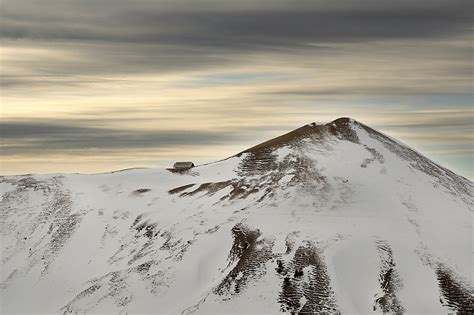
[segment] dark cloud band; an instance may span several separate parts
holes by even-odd
[[[5,2],[0,35],[5,38],[24,38],[48,40],[91,41],[140,43],[166,45],[177,45],[183,47],[219,47],[225,49],[253,49],[259,46],[282,47],[300,45],[309,42],[340,42],[384,39],[423,38],[440,37],[471,32],[472,26],[472,2],[459,0],[433,1],[390,1],[333,1],[283,2],[278,5],[264,1],[257,5],[246,2],[239,6],[226,6],[220,1],[194,1],[185,6],[181,0],[173,4],[160,1],[109,1],[105,0],[80,2],[60,2],[51,0],[38,2],[11,0]]]
[[[2,156],[24,154],[34,155],[49,154],[56,152],[65,152],[69,150],[79,151],[85,149],[115,150],[146,149],[164,150],[174,147],[208,146],[225,145],[249,139],[255,131],[248,127],[246,131],[238,132],[232,128],[224,131],[174,130],[144,131],[140,130],[101,128],[85,126],[82,122],[72,122],[68,124],[48,122],[22,121],[7,121],[0,124],[1,143]]]

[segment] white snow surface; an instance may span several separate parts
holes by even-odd
[[[419,160],[415,161],[390,147],[402,148],[401,144],[389,143],[352,119],[346,124],[358,140],[325,131],[321,134],[309,135],[279,144],[261,153],[249,152],[184,172],[154,169],[140,169],[93,175],[66,174],[0,177],[1,217],[0,313],[132,313],[201,314],[297,312],[359,314],[383,313],[440,314],[468,309],[473,297],[472,264],[472,213],[473,209],[472,182],[446,170],[418,155],[433,171],[428,171]]]

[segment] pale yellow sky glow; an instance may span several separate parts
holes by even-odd
[[[370,22],[360,22],[355,13],[359,33],[351,31],[346,18],[351,7],[339,7],[323,1],[318,6],[310,7],[315,16],[328,16],[328,26],[343,11],[340,27],[318,32],[298,29],[300,22],[294,22],[289,29],[280,30],[278,24],[266,15],[268,29],[247,34],[245,27],[223,18],[221,33],[193,16],[201,14],[241,15],[243,11],[232,6],[222,6],[220,10],[189,11],[167,14],[168,24],[150,26],[134,16],[142,7],[120,0],[112,13],[125,18],[121,33],[112,20],[99,23],[101,16],[78,4],[68,4],[83,13],[82,17],[61,17],[61,11],[40,11],[38,19],[34,19],[35,6],[23,1],[6,3],[1,53],[1,174],[68,172],[95,173],[133,167],[166,167],[176,160],[188,159],[201,163],[221,159],[237,153],[255,144],[313,121],[326,122],[342,116],[349,116],[403,141],[435,161],[466,177],[473,178],[473,99],[472,26],[461,24],[439,13],[437,8],[421,12],[406,1],[399,10],[406,10],[406,17],[397,10],[401,25],[386,25],[384,30],[377,31],[378,15]],[[304,8],[285,11],[286,5],[282,2],[275,8],[295,19],[313,21]],[[432,26],[416,34],[399,26],[407,24]],[[370,2],[381,17],[392,7]],[[158,1],[154,9],[173,10],[173,4]],[[68,19],[75,20],[74,29],[55,30],[58,25],[66,25]],[[260,7],[252,7],[255,15],[264,14],[267,2]],[[452,8],[455,19],[462,19],[462,0],[457,11]],[[410,20],[414,12],[427,21]],[[185,16],[190,25],[178,24]],[[51,22],[38,24],[41,16]]]

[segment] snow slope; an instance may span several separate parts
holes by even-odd
[[[327,124],[311,124],[259,145],[225,160],[184,171],[141,169],[94,175],[31,175],[0,177],[1,204],[0,215],[1,248],[0,311],[4,313],[113,313],[122,312],[145,313],[279,313],[411,313],[444,314],[450,312],[474,312],[474,293],[472,275],[472,240],[473,182],[439,166],[402,144],[354,120],[341,118]]]

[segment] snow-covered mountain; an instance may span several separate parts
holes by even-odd
[[[472,277],[472,215],[474,203],[472,182],[436,164],[404,145],[354,120],[341,118],[327,124],[309,124],[222,161],[195,167],[188,171],[137,169],[97,175],[29,175],[0,177],[0,191],[2,196],[0,216],[1,247],[0,312],[5,313],[23,312],[108,313],[279,313],[410,313],[445,314],[449,312],[474,312],[474,293]]]

